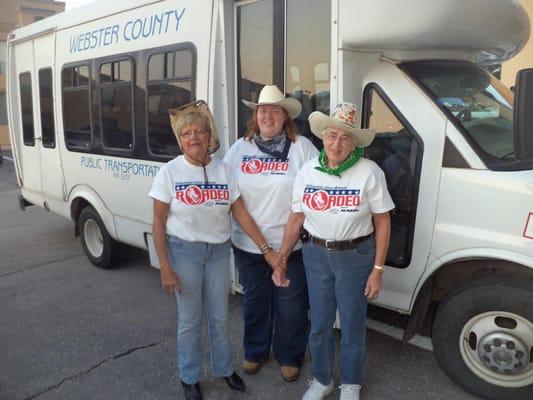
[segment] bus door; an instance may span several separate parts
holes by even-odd
[[[236,33],[236,45],[237,107],[238,133],[240,137],[244,134],[250,111],[240,100],[246,100],[256,102],[260,91],[264,85],[276,85],[289,96],[297,98],[302,104],[304,110],[294,121],[298,131],[320,146],[320,141],[311,134],[307,120],[310,113],[316,110],[329,114],[330,103],[331,47],[331,2],[322,0],[258,0],[256,1],[239,1],[235,3]]]
[[[58,81],[59,74],[54,73],[55,45],[55,33],[34,40],[35,80],[35,94],[37,98],[35,117],[35,130],[36,138],[39,138],[40,152],[41,190],[44,195],[60,200],[64,198],[64,187],[63,176],[58,139],[56,132],[55,107],[58,91],[53,89],[61,87]]]
[[[34,192],[41,193],[41,136],[35,132],[35,112],[38,106],[38,102],[36,96],[36,70],[34,67],[34,45],[33,41],[28,41],[16,45],[14,50],[15,54],[15,70],[10,79],[17,85],[18,98],[12,100],[19,106],[13,108],[20,111],[13,116],[18,119],[16,124],[21,128],[15,134],[15,139],[20,159],[22,184],[24,189]]]

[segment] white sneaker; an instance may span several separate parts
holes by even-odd
[[[341,389],[340,400],[359,400],[359,394],[361,387],[360,385],[354,384],[343,384],[338,387]]]
[[[321,400],[332,392],[334,388],[332,381],[328,386],[321,384],[318,380],[314,379],[310,383],[308,390],[305,393],[302,398],[302,400]]]

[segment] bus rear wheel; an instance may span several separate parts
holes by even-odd
[[[439,306],[433,326],[432,339],[437,360],[446,374],[457,384],[469,392],[486,399],[500,399],[530,400],[533,392],[533,281],[529,280],[520,281],[501,278],[482,281],[463,286],[451,293]]]
[[[81,243],[84,251],[91,263],[100,268],[107,269],[113,267],[113,256],[116,251],[117,244],[109,234],[102,220],[94,208],[87,206],[81,211],[79,219],[80,235]]]

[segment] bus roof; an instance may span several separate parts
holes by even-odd
[[[339,0],[338,18],[339,24],[339,47],[347,49],[373,51],[380,51],[386,56],[400,60],[419,58],[416,53],[422,53],[424,58],[433,57],[438,58],[452,54],[466,54],[478,62],[501,62],[517,54],[526,45],[530,32],[530,22],[527,13],[517,0],[404,0],[400,1],[388,0]]]
[[[506,60],[517,54],[526,45],[530,32],[530,22],[527,13],[517,0],[389,0],[338,0],[339,47],[354,50],[378,51],[391,58],[401,60],[420,58],[449,58],[459,54],[481,63],[498,62]],[[157,0],[101,0],[64,12],[13,31],[9,38],[9,42],[15,42],[50,32],[54,30],[60,30],[145,5],[160,2]]]

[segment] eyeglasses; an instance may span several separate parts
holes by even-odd
[[[200,129],[198,130],[188,130],[184,132],[182,132],[179,136],[185,139],[191,139],[193,136],[202,137],[206,136],[210,132],[204,129]]]
[[[338,140],[342,145],[349,144],[353,143],[353,138],[351,135],[341,134],[334,132],[327,132],[325,136],[327,141],[332,142],[334,142]]]

